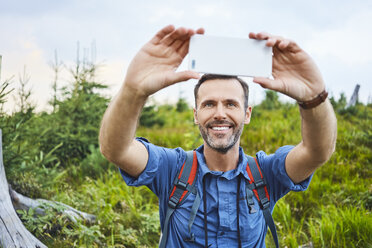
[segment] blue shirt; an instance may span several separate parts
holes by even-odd
[[[245,179],[250,180],[246,171],[247,159],[241,147],[239,151],[239,160],[237,168],[228,172],[211,171],[207,167],[203,153],[203,145],[196,150],[199,166],[196,185],[202,201],[200,205],[191,231],[195,236],[195,242],[185,241],[190,236],[187,225],[195,195],[190,194],[180,206],[174,212],[169,222],[169,233],[166,247],[204,247],[204,222],[203,189],[202,179],[206,176],[206,193],[209,247],[238,247],[237,238],[237,226],[236,203],[238,175],[242,175]],[[128,186],[138,186],[145,185],[159,197],[159,209],[161,228],[163,229],[169,196],[173,181],[184,162],[186,158],[186,153],[182,148],[171,149],[155,146],[143,138],[138,138],[147,148],[149,155],[148,162],[145,169],[137,179],[120,170],[122,176]],[[270,197],[270,206],[271,212],[277,200],[290,191],[302,191],[308,187],[311,177],[298,184],[294,184],[285,171],[285,158],[293,146],[285,146],[278,149],[275,154],[267,155],[262,151],[258,152],[256,156],[268,184]],[[240,193],[240,231],[242,247],[265,247],[264,239],[267,231],[267,227],[261,210],[255,197],[254,197],[256,213],[250,213],[245,198],[246,180],[241,180]]]

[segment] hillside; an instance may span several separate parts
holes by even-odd
[[[34,198],[43,198],[62,202],[84,211],[97,215],[98,222],[91,225],[81,222],[72,225],[57,209],[51,210],[41,218],[33,218],[33,211],[18,211],[19,215],[28,229],[48,246],[53,247],[157,247],[160,231],[156,196],[145,187],[131,188],[125,185],[115,166],[107,162],[99,152],[97,136],[101,117],[109,101],[96,92],[105,86],[83,79],[71,87],[64,89],[63,96],[54,103],[54,112],[35,113],[33,105],[26,104],[11,115],[1,112],[0,118],[3,135],[4,163],[9,183],[19,192]],[[342,101],[331,100],[337,111],[338,125],[338,137],[336,150],[331,159],[315,173],[308,191],[301,193],[290,193],[279,202],[274,211],[274,217],[278,230],[281,246],[294,247],[311,242],[317,247],[372,247],[372,219],[371,215],[372,199],[372,106],[361,105],[345,110]],[[252,120],[243,133],[241,144],[247,154],[253,154],[261,149],[268,153],[272,153],[282,145],[296,144],[301,140],[299,111],[297,105],[283,104],[272,98],[267,97],[263,103],[254,108]],[[187,150],[199,146],[202,142],[197,126],[193,125],[192,110],[181,98],[176,106],[168,105],[149,105],[144,109],[137,135],[145,137],[155,144],[172,148],[181,147]],[[268,248],[273,246],[271,235],[267,235],[266,241]]]

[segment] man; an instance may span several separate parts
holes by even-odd
[[[252,108],[248,106],[248,89],[243,81],[235,77],[206,75],[199,82],[195,89],[195,102],[194,117],[205,143],[196,150],[198,167],[196,188],[202,200],[190,231],[187,225],[195,195],[191,194],[173,214],[169,222],[169,234],[165,244],[168,247],[263,247],[267,228],[261,211],[251,214],[244,198],[245,192],[245,185],[250,179],[246,171],[247,159],[239,145],[243,126],[250,122]],[[100,133],[101,151],[106,158],[118,166],[124,179],[128,185],[147,185],[159,198],[160,215],[162,230],[164,230],[164,222],[169,196],[173,181],[185,160],[186,154],[181,148],[171,149],[155,146],[142,138],[134,139],[137,123],[143,106],[148,96],[170,85],[190,79],[198,79],[200,74],[190,71],[175,72],[187,54],[190,37],[196,33],[203,34],[203,29],[194,30],[174,27],[170,25],[159,31],[136,55],[129,66],[124,83],[118,94],[112,101],[103,118]],[[257,153],[257,159],[264,174],[270,190],[270,209],[272,210],[276,201],[291,190],[305,190],[315,169],[327,161],[335,149],[336,133],[336,119],[332,108],[324,92],[325,86],[321,75],[313,61],[295,42],[265,33],[249,33],[251,39],[266,40],[266,45],[273,48],[273,79],[257,77],[252,80],[263,87],[286,94],[299,102],[302,122],[302,140],[296,147],[286,146],[278,149],[276,153],[268,156],[263,152]]]

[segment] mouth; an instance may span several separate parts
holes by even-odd
[[[230,123],[225,122],[223,123],[211,123],[208,125],[208,129],[212,130],[214,132],[220,133],[224,133],[228,131],[233,128],[233,125]]]
[[[231,128],[231,126],[214,126],[210,127],[212,130],[217,131],[223,131],[227,130]]]

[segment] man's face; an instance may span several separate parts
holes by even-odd
[[[250,123],[251,110],[250,106],[245,112],[244,105],[244,95],[243,88],[237,80],[233,79],[214,79],[205,81],[200,87],[198,92],[196,109],[194,109],[194,117],[195,123],[199,125],[200,131],[206,145],[215,150],[221,153],[225,153],[232,148],[235,144],[239,145],[240,138],[244,125]]]

